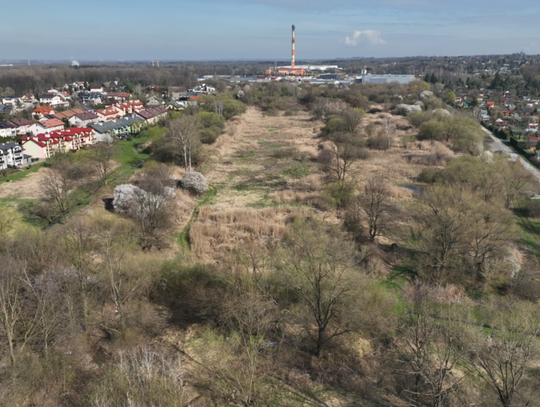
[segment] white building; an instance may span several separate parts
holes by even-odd
[[[23,153],[23,148],[19,144],[12,142],[5,143],[0,143],[0,171],[9,167],[17,167],[28,163],[28,158]]]

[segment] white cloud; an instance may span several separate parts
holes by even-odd
[[[387,42],[380,38],[380,32],[372,30],[367,30],[363,31],[355,31],[351,37],[347,36],[344,41],[346,45],[352,46],[356,46],[358,42],[363,38],[367,39],[371,44],[376,45],[384,44]]]

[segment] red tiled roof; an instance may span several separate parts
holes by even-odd
[[[29,140],[23,140],[23,145],[29,142],[33,142],[40,146],[41,147],[46,147],[46,144],[31,138],[27,139]]]
[[[39,123],[42,126],[46,128],[50,128],[59,126],[63,126],[64,124],[61,120],[57,119],[48,119],[50,120],[43,121]]]
[[[50,114],[55,114],[56,112],[55,110],[47,106],[39,106],[34,109],[33,113],[39,113],[47,115]]]

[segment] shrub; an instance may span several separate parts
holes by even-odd
[[[356,190],[356,186],[353,182],[349,181],[344,181],[328,184],[325,190],[325,195],[332,205],[338,208],[345,208],[349,206],[353,199]]]
[[[368,148],[372,149],[381,150],[387,150],[389,147],[389,141],[387,137],[383,136],[372,136],[367,139],[367,144]]]
[[[536,199],[529,199],[523,203],[520,208],[523,215],[532,218],[536,218],[534,219],[540,218],[540,200]]]
[[[274,107],[270,107],[270,108],[264,111],[263,114],[264,116],[275,117],[280,115],[280,111],[276,108]]]
[[[201,194],[205,192],[208,188],[207,184],[206,179],[201,173],[193,171],[184,173],[181,182],[182,187],[188,189],[197,193],[197,194]]]
[[[225,120],[222,116],[212,112],[199,112],[197,116],[203,128],[207,129],[208,128],[219,129],[219,134],[225,125]]]
[[[202,129],[200,133],[200,138],[202,143],[207,144],[212,144],[216,141],[219,136],[219,133],[217,133],[211,129]]]
[[[427,183],[431,184],[437,182],[437,181],[440,177],[440,171],[434,168],[426,168],[421,171],[421,172],[417,178],[419,182]]]

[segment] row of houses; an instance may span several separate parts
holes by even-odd
[[[0,137],[15,137],[25,135],[49,134],[53,132],[63,130],[66,126],[82,128],[86,128],[93,124],[117,120],[123,117],[136,115],[140,117],[143,121],[149,124],[154,124],[161,118],[166,115],[167,111],[164,107],[145,109],[143,103],[138,100],[133,101],[119,102],[113,104],[104,109],[94,111],[90,108],[79,108],[58,112],[49,106],[37,106],[31,114],[38,121],[36,122],[26,119],[16,119],[0,122]]]
[[[22,138],[21,146],[28,155],[35,159],[46,159],[59,152],[74,152],[79,150],[86,146],[94,144],[101,141],[92,128],[71,128],[70,129],[52,132],[48,134],[40,134],[33,136],[26,136]]]
[[[46,159],[59,152],[77,151],[86,146],[103,141],[108,141],[112,138],[122,138],[139,133],[144,124],[154,124],[168,114],[164,107],[145,109],[127,116],[120,117],[110,120],[90,123],[88,127],[77,126],[64,129],[64,122],[56,118],[52,118],[35,123],[29,121],[23,122],[31,127],[36,126],[42,130],[34,134],[31,130],[21,137],[21,145],[13,142],[2,143],[2,152],[0,162],[0,171],[9,167],[16,167],[28,164],[32,160]],[[85,112],[71,117],[70,120],[74,118],[82,123],[91,115],[92,120],[97,119],[97,114],[93,112]]]

